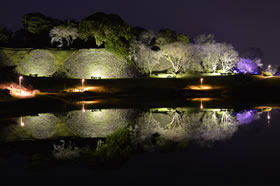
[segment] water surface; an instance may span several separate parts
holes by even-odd
[[[83,180],[94,179],[94,183],[136,183],[142,184],[151,183],[189,184],[198,183],[238,183],[269,182],[277,179],[279,166],[280,144],[279,111],[276,107],[272,108],[268,106],[245,105],[232,108],[228,105],[218,104],[211,104],[205,100],[199,99],[195,104],[189,105],[174,104],[164,107],[131,106],[117,107],[105,107],[92,106],[98,102],[78,102],[75,108],[61,112],[41,112],[30,115],[26,114],[18,116],[18,114],[1,117],[0,172],[1,176],[21,176],[28,179],[34,179],[54,175],[56,180],[61,180],[65,176],[71,176],[73,181],[83,176]],[[70,178],[65,180],[65,182],[73,183]]]

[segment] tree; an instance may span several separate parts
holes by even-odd
[[[40,13],[29,13],[31,14],[26,14],[21,18],[24,28],[28,33],[24,35],[26,36],[28,41],[27,45],[33,47],[44,47],[49,46],[49,36],[50,30],[54,27],[62,24],[62,21],[48,17]]]
[[[163,45],[161,48],[160,52],[159,50],[160,56],[159,54],[160,58],[163,58],[167,60],[172,66],[172,72],[176,74],[180,72],[184,72],[188,69],[190,68],[192,61],[193,63],[193,58],[194,52],[192,46],[183,42],[174,42],[172,43]]]
[[[168,29],[164,29],[160,30],[157,34],[156,41],[156,45],[162,45],[174,42],[176,41],[176,32],[172,30]]]
[[[219,70],[223,72],[227,72],[231,71],[232,68],[235,67],[239,59],[238,58],[238,54],[231,45],[230,45],[223,43],[204,43],[200,44],[196,44],[194,47],[201,61],[202,66],[205,72],[211,73],[215,73]]]
[[[163,45],[178,41],[179,41],[183,42],[188,43],[190,42],[188,37],[185,34],[181,33],[177,34],[175,31],[168,29],[164,29],[160,30],[157,34],[155,44],[160,46]]]
[[[193,40],[194,40],[194,43],[198,44],[211,43],[215,43],[214,35],[212,34],[204,35],[206,34],[201,34],[197,35]]]
[[[238,53],[238,52],[234,50],[233,46],[225,44],[220,44],[220,45],[222,52],[220,56],[221,68],[222,72],[229,72],[235,67],[239,60]]]
[[[21,19],[21,20],[23,23],[24,28],[30,32],[31,33],[35,34],[39,34],[43,32],[47,32],[47,33],[55,26],[59,25],[61,22],[56,19],[51,18],[44,15],[40,13],[28,13],[30,14],[25,14]]]
[[[135,41],[131,43],[130,48],[130,56],[129,56],[132,61],[134,61],[134,62],[139,70],[144,74],[151,75],[154,70],[155,65],[159,64],[158,55],[159,52],[151,50],[151,47],[147,46],[144,44],[138,41]]]
[[[79,26],[80,38],[86,41],[91,37],[94,37],[98,46],[102,46],[104,44],[105,48],[111,50],[117,54],[123,57],[128,57],[129,40],[131,39],[131,27],[118,16],[119,15],[100,13],[96,13],[82,20]]]
[[[240,61],[237,63],[236,67],[237,71],[243,74],[258,74],[259,70],[258,66],[254,61],[250,59],[240,58]]]
[[[70,26],[59,26],[57,27],[53,27],[55,28],[51,29],[49,36],[51,37],[51,44],[55,44],[53,43],[57,42],[60,44],[56,47],[61,47],[65,46],[65,45],[69,47],[69,46],[73,44],[73,41],[77,39],[79,37],[78,30],[77,28],[74,28]]]
[[[205,43],[203,44],[198,44],[194,46],[195,49],[201,61],[201,64],[205,72],[209,73],[210,72],[216,73],[219,63],[219,53],[217,48],[215,44],[211,43]]]
[[[12,33],[5,28],[4,26],[0,25],[0,44],[7,44],[11,37]]]

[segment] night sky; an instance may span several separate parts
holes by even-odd
[[[255,47],[263,49],[265,67],[269,64],[280,64],[278,60],[279,50],[278,44],[280,43],[280,25],[279,21],[280,15],[280,1],[272,0],[253,1],[243,0],[182,0],[163,1],[141,0],[136,1],[130,0],[101,0],[97,1],[91,0],[49,0],[45,1],[37,0],[9,0],[5,2],[2,0],[0,8],[0,23],[10,29],[15,30],[22,27],[20,20],[21,16],[26,13],[36,12],[40,12],[48,16],[63,19],[73,18],[79,20],[96,12],[101,12],[118,14],[128,23],[133,26],[139,26],[156,31],[162,28],[169,28],[186,34],[190,36],[194,36],[200,33],[206,34],[213,33],[218,41],[230,43],[239,51],[249,47]]]

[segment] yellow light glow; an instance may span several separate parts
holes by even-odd
[[[94,104],[103,102],[100,100],[94,100],[92,101],[79,101],[75,103],[80,104],[84,104],[82,105],[89,104]]]
[[[209,85],[198,86],[196,85],[189,85],[191,86],[187,86],[185,89],[200,90],[207,90],[215,88]],[[214,87],[217,88],[219,87]]]
[[[85,112],[85,108],[83,103],[82,106],[82,112]]]
[[[20,117],[20,123],[21,127],[24,127],[24,123],[22,117]]]
[[[215,99],[212,98],[192,98],[191,101],[211,101]]]
[[[83,79],[81,80],[82,84],[82,89],[84,92],[84,85],[85,79]]]
[[[263,106],[259,106],[254,108],[262,110],[262,112],[268,112],[272,110],[274,108],[280,108],[278,107],[271,107]]]
[[[81,86],[83,87],[78,87],[65,90],[67,92],[82,92],[86,91],[99,92],[104,92],[105,90],[103,86],[89,86],[87,87],[83,86],[85,87]]]

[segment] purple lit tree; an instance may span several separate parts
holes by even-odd
[[[259,67],[258,66],[253,60],[244,58],[240,58],[240,60],[237,64],[236,68],[239,73],[246,74],[258,74],[259,70]]]
[[[251,110],[242,112],[236,114],[236,118],[239,122],[241,124],[247,124],[251,123],[255,120],[259,119],[259,116],[256,110]]]

